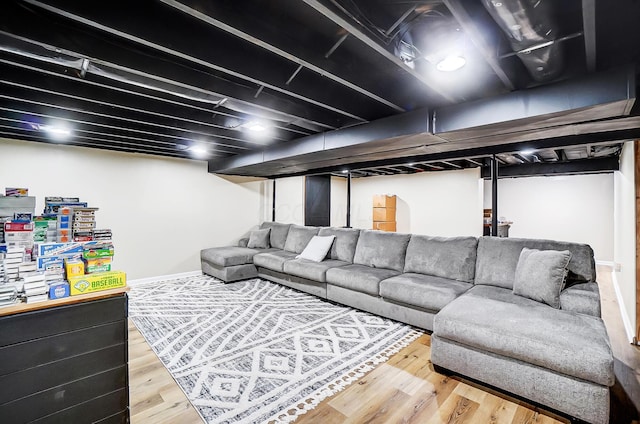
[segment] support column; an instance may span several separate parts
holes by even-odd
[[[635,191],[635,204],[636,232],[636,328],[635,343],[639,345],[640,337],[640,140],[634,140],[634,157]]]
[[[347,228],[351,228],[351,176],[351,171],[348,171],[347,176],[347,201],[346,222],[346,226]]]
[[[495,154],[491,157],[491,170],[492,192],[492,211],[491,232],[491,236],[497,236],[498,232],[498,163]]]
[[[273,179],[272,188],[272,221],[275,222],[276,220],[276,179]]]

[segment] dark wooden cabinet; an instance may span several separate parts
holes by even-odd
[[[5,423],[129,423],[127,299],[126,292],[122,290],[112,296],[103,297],[86,295],[83,299],[70,298],[65,302],[38,305],[39,309],[29,310],[27,305],[21,305],[22,311],[6,314],[0,309],[0,360],[0,422]]]

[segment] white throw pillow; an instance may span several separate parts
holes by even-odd
[[[332,235],[330,236],[313,236],[305,248],[296,258],[301,258],[310,260],[315,262],[319,262],[323,261],[330,249],[336,236]]]

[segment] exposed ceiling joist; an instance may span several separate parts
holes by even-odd
[[[301,0],[338,25],[346,29],[352,35],[381,56],[390,61],[403,71],[409,74],[446,100],[452,102],[456,100],[442,90],[435,84],[423,75],[408,66],[398,57],[379,44],[365,33],[339,14],[317,0]]]
[[[589,72],[596,72],[596,11],[595,0],[582,0],[583,30],[584,43],[586,58],[586,65]]]
[[[361,122],[366,122],[367,120],[339,106],[332,105],[333,100],[329,97],[320,101],[321,92],[301,93],[309,87],[304,87],[295,91],[289,88],[279,76],[274,75],[263,69],[258,69],[249,62],[237,62],[235,67],[219,65],[225,60],[229,60],[234,55],[217,55],[215,62],[201,58],[202,50],[189,52],[194,49],[188,47],[194,43],[183,39],[188,34],[176,34],[174,41],[176,46],[168,47],[157,42],[151,41],[156,34],[149,30],[142,36],[137,35],[132,31],[144,32],[144,26],[122,30],[76,14],[50,5],[37,0],[23,0],[26,2],[49,12],[123,39],[157,51],[198,65],[219,72],[265,87],[330,111]],[[177,48],[177,44],[181,44],[180,49]],[[225,47],[221,44],[217,48]],[[89,12],[92,9],[84,9]],[[165,31],[169,30],[165,26]]]
[[[243,25],[241,20],[234,20],[241,17],[234,17],[227,15],[224,17],[227,22],[233,22],[233,26],[202,12],[194,9],[176,0],[160,0],[160,1],[210,25],[227,32],[248,42],[256,45],[299,65],[296,71],[286,83],[287,86],[295,76],[303,67],[315,72],[322,76],[330,79],[391,108],[398,112],[404,112],[405,109],[375,93],[339,75],[334,71],[313,62],[309,55],[309,51],[304,49],[296,48],[296,44],[290,44],[287,51],[266,40],[267,37],[272,38],[277,38],[278,31],[267,34],[263,34],[263,38],[259,38],[252,35],[237,28]],[[219,7],[216,13],[222,13]],[[200,8],[207,4],[199,4]],[[293,53],[289,50],[299,50]]]
[[[487,40],[483,32],[472,19],[460,0],[442,0],[463,29],[469,36],[480,52],[485,60],[493,70],[505,87],[509,90],[515,90],[515,85],[505,70],[491,45]]]

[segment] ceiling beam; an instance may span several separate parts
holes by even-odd
[[[216,43],[216,50],[197,48],[203,44],[196,41],[189,34],[184,32],[173,34],[170,46],[164,45],[162,41],[154,41],[154,37],[158,37],[155,26],[138,25],[132,28],[118,28],[98,21],[108,22],[108,17],[96,10],[83,6],[82,2],[73,4],[65,4],[69,7],[80,8],[84,14],[97,14],[92,19],[45,3],[38,0],[23,0],[26,2],[54,14],[90,27],[120,38],[191,63],[247,81],[257,85],[262,85],[272,90],[361,122],[367,122],[367,119],[341,106],[332,105],[334,97],[330,96],[329,90],[315,90],[312,94],[309,87],[299,85],[296,91],[287,86],[277,73],[265,64],[258,66],[249,61],[239,61],[231,62],[238,57],[237,52],[223,43]],[[166,40],[170,33],[172,27],[165,27],[161,38]],[[120,24],[120,21],[113,21],[111,25]]]
[[[595,7],[596,0],[582,0],[583,33],[586,58],[586,63],[588,72],[596,72],[596,5]]]
[[[495,50],[480,29],[476,24],[462,4],[461,0],[443,0],[444,3],[465,32],[476,46],[485,60],[506,88],[511,91],[515,89],[515,85],[507,73],[502,66],[498,57],[494,54]]]
[[[193,102],[208,106],[212,104],[211,99],[228,99],[223,106],[269,119],[294,123],[304,128],[316,129],[336,129],[336,115],[323,109],[301,107],[292,102],[270,96],[263,96],[259,99],[254,98],[254,88],[236,84],[231,81],[220,78],[153,57],[148,57],[116,47],[101,40],[92,40],[86,44],[82,37],[67,36],[56,39],[56,46],[38,40],[43,34],[38,33],[39,21],[34,19],[34,26],[21,26],[13,30],[26,33],[27,38],[0,31],[0,35],[5,45],[11,49],[6,51],[14,58],[22,51],[20,57],[27,55],[32,58],[38,58],[38,51],[53,51],[72,57],[82,58],[87,56],[92,64],[96,65],[97,76],[91,76],[114,86],[125,86],[135,92],[144,92],[153,91],[156,96],[168,96],[183,101],[188,98]],[[54,72],[19,64],[14,60],[2,62],[52,75],[56,74],[84,83],[90,78],[80,79],[63,74],[67,70],[60,67],[60,72]],[[88,54],[96,51],[100,52],[100,59]],[[120,66],[115,63],[127,63],[129,67]],[[178,81],[189,81],[188,85]]]
[[[498,178],[507,178],[531,176],[544,175],[556,175],[579,174],[605,172],[609,172],[619,170],[619,161],[618,157],[602,157],[604,158],[584,159],[565,162],[552,162],[544,163],[544,162],[520,164],[521,165],[500,166],[498,170]],[[491,177],[490,172],[487,168],[483,168],[482,173],[482,178],[487,179]]]
[[[430,89],[449,102],[454,102],[457,100],[446,93],[424,75],[405,64],[402,60],[373,39],[338,13],[326,6],[318,0],[301,0],[305,3],[326,17],[330,20],[348,31],[352,35],[381,56],[394,64],[399,68],[412,76]]]
[[[302,67],[306,68],[322,76],[330,79],[348,88],[366,96],[393,109],[397,112],[403,112],[406,110],[361,85],[354,83],[338,75],[335,71],[321,65],[314,63],[311,58],[303,58],[308,55],[303,45],[299,47],[295,54],[285,50],[266,40],[265,34],[260,38],[251,35],[239,29],[239,22],[234,22],[232,26],[207,14],[203,13],[175,0],[160,0],[162,2],[206,23],[231,34],[245,41],[258,46],[299,65],[297,70],[288,81],[286,85],[288,85]],[[297,44],[288,45],[288,50],[296,49]],[[198,3],[199,8],[207,7],[207,3]],[[276,37],[277,31],[273,34],[268,34],[272,38]],[[216,13],[221,14],[221,8],[217,8]],[[225,19],[233,19],[228,14]]]

